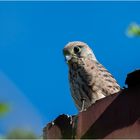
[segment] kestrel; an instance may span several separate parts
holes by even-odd
[[[93,52],[87,44],[83,42],[78,41],[74,41],[69,43],[64,47],[63,52],[69,68],[69,80],[70,84],[71,94],[74,100],[76,106],[79,111],[81,111],[85,110],[94,103],[98,100],[107,96],[115,93],[119,91],[120,91],[120,87],[117,83],[113,76],[99,63],[95,56]]]

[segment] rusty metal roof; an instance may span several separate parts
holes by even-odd
[[[87,111],[82,112],[75,116],[70,117],[66,115],[61,115],[52,122],[54,123],[49,123],[44,129],[43,134],[44,132],[44,139],[49,138],[47,139],[54,138],[60,139],[65,138],[75,138],[79,139],[83,138],[87,139],[91,138],[102,139],[107,138],[105,139],[112,138],[110,139],[119,138],[130,138],[128,139],[136,138],[140,138],[140,80],[140,71],[136,71],[133,73],[128,74],[126,81],[126,84],[128,84],[128,88],[124,89],[118,93],[112,95],[102,99],[98,101],[90,107],[89,107]]]

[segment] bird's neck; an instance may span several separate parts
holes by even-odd
[[[88,68],[90,64],[91,66],[91,63],[96,62],[94,63],[98,62],[97,59],[91,56],[83,58],[78,58],[75,62],[69,63],[69,69],[73,69],[74,71],[78,71],[76,70],[83,68],[81,69],[86,69],[88,65]]]

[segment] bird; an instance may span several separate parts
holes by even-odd
[[[69,72],[69,76],[70,89],[72,97],[75,103],[77,109],[81,112],[86,110],[93,104],[98,100],[105,97],[118,92],[120,91],[120,86],[110,72],[96,59],[95,55],[92,50],[86,43],[79,41],[73,41],[68,43],[67,43],[63,49],[63,54],[68,65]]]

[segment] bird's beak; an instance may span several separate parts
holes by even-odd
[[[65,55],[65,59],[67,63],[72,59],[72,56],[70,55]]]

